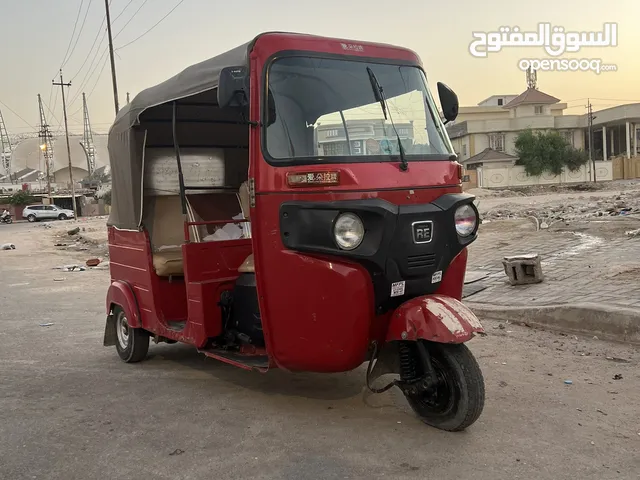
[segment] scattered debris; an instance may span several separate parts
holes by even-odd
[[[603,411],[600,409],[596,409],[597,412],[602,414],[603,415],[607,416],[608,414]]]
[[[507,382],[503,381],[500,381],[499,384],[500,387],[504,387],[508,386]]]
[[[51,227],[52,229],[52,225],[51,224],[47,222],[48,223],[44,223],[40,224],[41,227],[50,229]]]
[[[573,381],[571,380],[566,380],[565,379],[564,384],[568,385],[572,385],[573,383]]]
[[[499,329],[504,330],[505,328],[505,327],[501,322],[498,326]]]
[[[186,452],[183,451],[185,450],[177,449],[175,450],[168,455],[172,456],[176,455],[180,455]]]
[[[63,278],[54,278],[53,281],[60,282],[66,280]]]
[[[47,327],[52,326],[55,324],[53,323],[42,323],[44,324],[39,324],[40,327]]]
[[[6,244],[2,244],[0,248],[2,250],[15,250],[16,248],[14,244],[12,243],[4,243]]]
[[[619,380],[623,379],[623,376],[620,374],[615,374],[613,378],[615,380]]]
[[[64,243],[57,243],[53,246],[60,247],[65,247],[68,245]]]
[[[524,285],[528,284],[539,283],[543,281],[544,277],[542,272],[540,255],[535,254],[527,254],[525,255],[506,257],[502,261],[505,273],[507,276],[511,285]]]
[[[617,357],[606,357],[606,360],[615,362],[616,363],[630,363],[630,361]]]
[[[77,227],[67,232],[69,236],[77,235],[80,231],[80,227]]]
[[[55,267],[52,269],[65,271],[67,272],[76,271],[84,271],[87,269],[83,266],[77,265],[64,265],[66,266],[59,267]]]
[[[636,237],[640,236],[640,228],[633,230],[631,230],[626,232],[626,235],[632,237]]]
[[[101,262],[101,260],[97,258],[93,258],[86,261],[86,266],[89,267],[94,267],[98,266]]]

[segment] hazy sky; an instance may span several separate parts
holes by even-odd
[[[473,31],[495,31],[501,26],[518,26],[523,30],[536,30],[538,22],[548,22],[572,31],[601,31],[605,22],[616,22],[618,26],[618,46],[614,48],[587,48],[566,57],[598,58],[618,66],[618,72],[538,72],[538,88],[569,103],[570,109],[564,113],[583,114],[586,97],[592,97],[595,110],[622,103],[640,102],[640,3],[636,0],[539,0],[532,2],[509,0],[468,0],[446,1],[406,0],[402,2],[375,0],[325,0],[318,2],[271,0],[248,0],[224,2],[220,0],[185,0],[168,18],[143,38],[117,52],[116,65],[121,105],[125,103],[127,90],[132,95],[173,75],[189,65],[214,56],[249,40],[261,31],[282,30],[396,44],[413,49],[422,57],[433,92],[436,81],[444,81],[457,92],[462,105],[473,105],[492,94],[518,94],[526,88],[525,74],[516,67],[520,58],[549,58],[541,47],[511,47],[483,58],[475,58],[468,53]],[[10,133],[33,131],[38,122],[37,93],[41,94],[56,115],[47,119],[56,129],[62,116],[60,89],[52,92],[51,83],[65,56],[81,0],[0,0],[0,94],[1,108]],[[106,39],[101,32],[97,38],[98,56],[88,55],[104,16],[104,0],[84,0],[76,37],[89,4],[85,25],[75,49],[64,67],[65,81],[73,80],[69,95],[70,128],[82,129],[81,93],[93,91],[88,100],[93,130],[106,131],[114,118],[113,98],[106,46]],[[111,11],[116,49],[133,40],[153,25],[176,5],[180,0],[147,0],[136,16],[131,18],[145,0],[112,0]],[[14,110],[25,122],[8,109]]]

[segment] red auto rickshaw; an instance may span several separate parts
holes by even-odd
[[[150,341],[191,344],[205,355],[241,368],[266,372],[269,368],[326,373],[349,371],[368,361],[366,384],[375,393],[398,387],[424,423],[449,431],[464,430],[480,416],[484,403],[484,382],[479,366],[464,343],[484,330],[475,315],[461,303],[468,247],[476,238],[479,220],[473,196],[462,192],[462,170],[443,124],[457,118],[458,98],[446,85],[438,83],[441,115],[430,91],[420,59],[413,51],[395,46],[288,33],[264,33],[238,48],[190,67],[169,80],[139,93],[118,115],[108,135],[112,178],[112,206],[108,224],[111,282],[106,299],[107,315],[104,346],[114,346],[124,362],[139,362],[147,356]],[[398,375],[384,388],[373,387],[373,380],[386,373]]]

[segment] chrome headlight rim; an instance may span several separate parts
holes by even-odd
[[[479,225],[479,213],[473,204],[474,203],[465,203],[457,206],[454,212],[454,227],[458,236],[463,239],[467,239],[473,236],[477,232]],[[467,231],[462,231],[460,230],[457,218],[458,218],[458,213],[464,209],[469,209],[473,215],[474,221],[473,226]]]
[[[332,227],[332,231],[335,243],[340,250],[347,251],[352,251],[358,248],[363,242],[365,235],[365,230],[363,221],[357,214],[350,212],[343,212],[338,215],[335,220]],[[360,230],[359,238],[355,244],[350,245],[346,242],[339,240],[342,238],[339,234],[337,230],[339,222],[344,219],[351,219],[358,226],[357,230]]]

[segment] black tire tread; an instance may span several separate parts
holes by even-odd
[[[148,353],[150,341],[148,332],[140,328],[129,328],[129,345],[126,351],[122,351],[118,342],[116,342],[116,349],[121,359],[126,363],[137,363],[145,359]],[[123,311],[122,307],[116,306],[113,310],[113,314],[116,319],[119,313]]]

